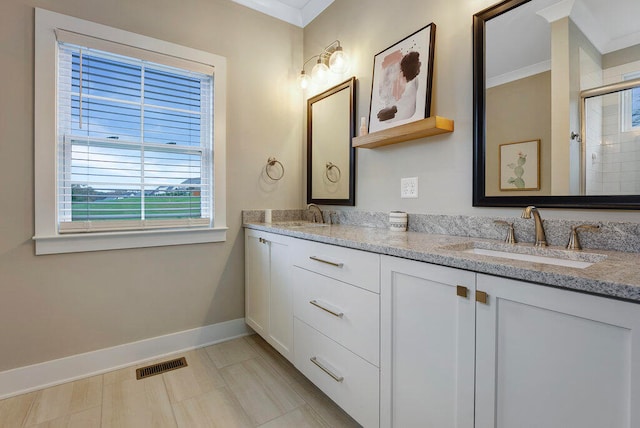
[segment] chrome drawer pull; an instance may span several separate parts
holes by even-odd
[[[310,360],[313,363],[322,370],[330,376],[336,381],[341,383],[344,379],[344,377],[336,375],[318,361],[316,357],[311,357]]]
[[[345,265],[342,263],[338,263],[330,261],[325,260],[320,258],[316,256],[310,256],[309,258],[313,260],[333,266],[340,268],[341,268]]]
[[[332,315],[337,317],[342,318],[344,314],[343,312],[337,312],[327,308],[318,303],[316,300],[310,300],[309,303],[327,312]]]

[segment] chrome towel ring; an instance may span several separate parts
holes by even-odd
[[[326,168],[325,173],[328,180],[333,183],[337,183],[340,180],[341,176],[341,172],[338,166],[334,164],[331,162],[327,162],[326,164]],[[337,171],[337,178],[333,179],[331,174],[330,173],[331,169],[334,169],[334,167]]]
[[[285,174],[285,170],[283,164],[274,157],[269,157],[267,161],[267,165],[265,167],[265,171],[268,177],[273,180],[276,181],[280,180],[284,175]],[[271,168],[275,166],[275,164],[279,164],[280,166],[281,172],[279,176],[272,176],[269,171],[270,169]]]

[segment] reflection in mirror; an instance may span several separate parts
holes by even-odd
[[[640,2],[636,0],[507,0],[474,15],[474,107],[475,111],[474,206],[514,206],[533,203],[541,206],[638,208],[640,204],[640,79],[640,54]],[[527,159],[525,152],[518,159],[526,173],[538,167],[540,189],[527,185],[507,189],[500,181],[500,172],[509,166],[510,160],[499,159],[500,147],[506,144],[540,139],[539,166]]]
[[[315,203],[331,205],[355,205],[355,150],[351,144],[351,140],[354,135],[355,123],[355,77],[354,77],[308,100],[307,111],[307,203]]]
[[[581,191],[588,195],[640,194],[640,132],[640,79],[628,79],[640,75],[637,71],[619,76],[612,72],[614,82],[595,88],[581,92],[582,120],[582,143],[585,169],[581,173]]]

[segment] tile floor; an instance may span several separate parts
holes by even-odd
[[[276,351],[257,335],[254,335],[175,355],[186,356],[188,367],[136,381],[134,367],[119,370],[0,401],[0,428],[35,427],[42,428],[73,427],[83,428],[98,427],[128,427],[137,428],[154,427],[225,427],[295,428],[314,427],[358,427],[359,425],[309,381]]]

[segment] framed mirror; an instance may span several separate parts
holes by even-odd
[[[329,205],[355,205],[355,148],[350,144],[355,131],[355,76],[348,80],[329,89],[309,99],[307,103],[307,203],[313,203]]]
[[[640,22],[640,3],[636,0],[576,0],[569,2],[561,0],[506,0],[473,15],[474,119],[473,206],[519,206],[534,205],[542,207],[640,209]]]

